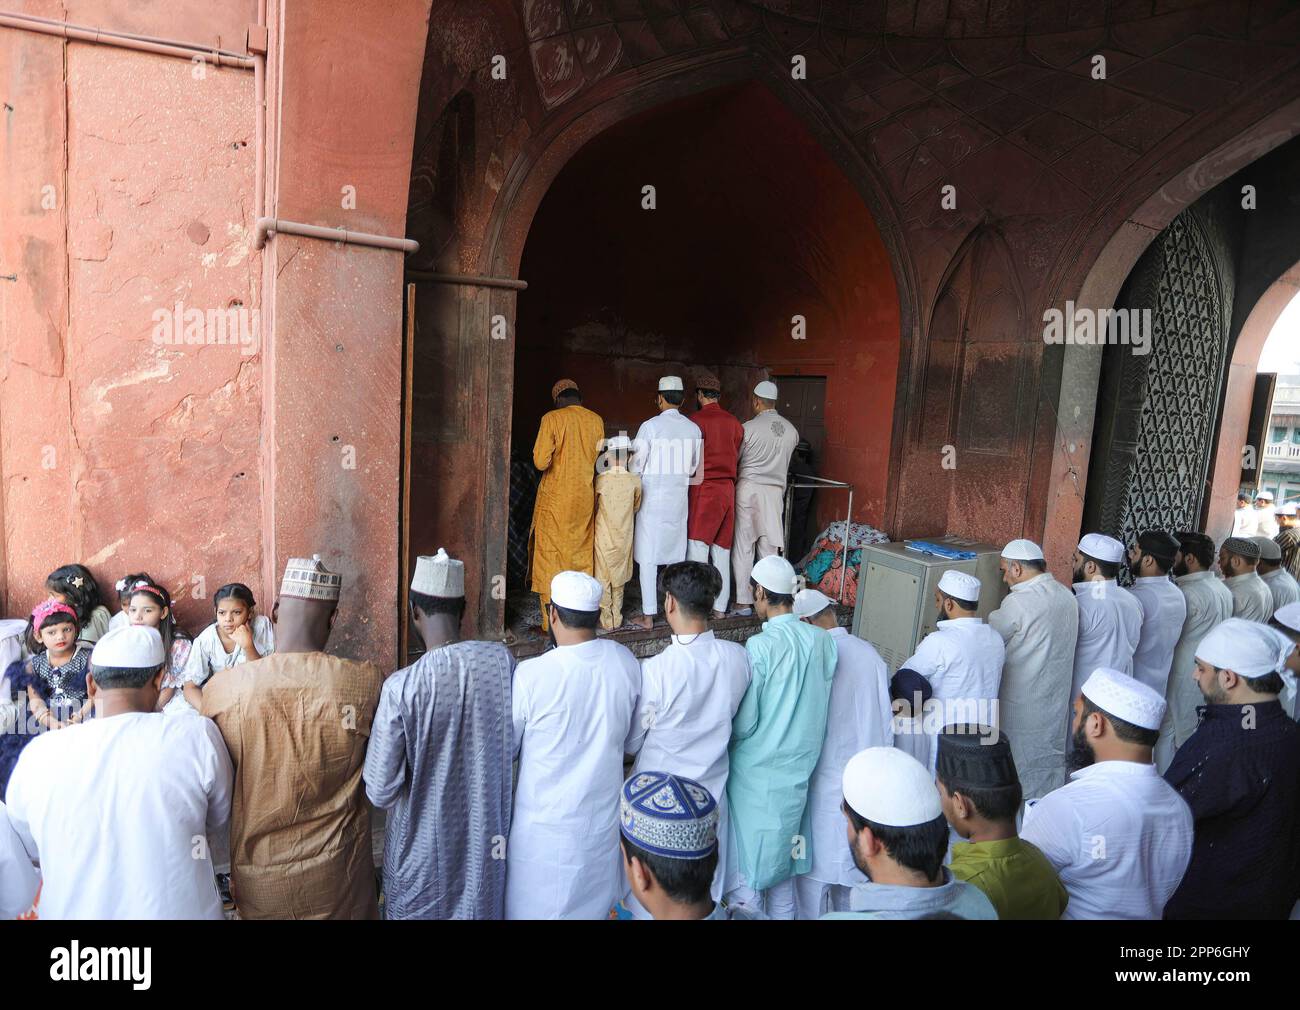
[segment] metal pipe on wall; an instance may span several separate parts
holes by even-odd
[[[200,58],[217,66],[229,66],[254,70],[255,64],[251,57],[192,43],[110,31],[12,12],[0,12],[0,26],[63,38],[72,41],[80,41],[192,60]]]
[[[274,232],[349,244],[400,251],[410,254],[418,251],[419,245],[416,240],[367,233],[355,232],[340,228],[332,228],[268,217],[262,217],[257,220],[255,248],[260,249],[264,247],[268,234]]]
[[[422,282],[497,288],[519,291],[527,290],[528,283],[520,279],[491,277],[474,275],[460,275],[414,270],[405,271],[406,280],[418,283]]]

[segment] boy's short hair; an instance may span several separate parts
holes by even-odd
[[[411,589],[408,593],[408,600],[411,606],[417,609],[424,615],[446,614],[459,619],[463,616],[466,606],[466,602],[464,596],[454,597],[438,597],[422,593]]]
[[[707,619],[722,588],[722,575],[713,565],[695,561],[684,561],[671,564],[662,569],[659,579],[660,592],[672,595],[684,612],[692,618]]]
[[[96,666],[91,663],[91,673],[99,688],[107,690],[132,689],[141,689],[158,675],[163,669],[162,665],[150,668]]]

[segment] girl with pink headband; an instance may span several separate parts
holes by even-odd
[[[9,680],[21,707],[15,732],[0,734],[0,796],[20,752],[35,734],[79,723],[91,715],[92,705],[87,696],[86,679],[92,647],[79,640],[80,624],[76,610],[67,603],[51,598],[43,601],[34,608],[28,622],[27,641],[31,655],[25,660],[10,667]]]

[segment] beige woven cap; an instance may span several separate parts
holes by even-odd
[[[341,594],[341,575],[329,571],[323,564],[318,554],[314,554],[311,559],[291,558],[287,563],[280,590],[281,597],[328,601],[337,602]]]
[[[452,559],[441,546],[434,556],[417,556],[415,571],[412,579],[411,590],[429,596],[445,598],[458,598],[464,596],[464,565],[461,560]]]

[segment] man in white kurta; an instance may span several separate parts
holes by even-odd
[[[673,632],[670,644],[659,654],[642,662],[640,701],[624,750],[636,756],[633,772],[671,767],[674,773],[702,783],[718,801],[720,833],[725,840],[727,824],[726,801],[731,725],[751,680],[748,654],[742,645],[716,638],[707,621],[722,581],[716,566],[689,561],[668,566],[663,572],[666,618]],[[711,890],[714,901],[721,897],[725,873],[726,845],[720,847],[718,864]],[[638,918],[650,918],[629,893],[624,905]]]
[[[1193,816],[1185,800],[1157,774],[1151,753],[1164,713],[1164,697],[1123,671],[1100,668],[1088,678],[1075,702],[1073,763],[1078,767],[1066,785],[1027,807],[1020,837],[1039,848],[1056,869],[1070,897],[1063,919],[1159,919],[1190,863],[1193,839]]]
[[[1147,531],[1140,534],[1136,545],[1130,548],[1128,558],[1134,581],[1130,591],[1142,607],[1143,615],[1138,645],[1133,657],[1133,676],[1165,697],[1175,646],[1181,633],[1186,614],[1186,605],[1183,595],[1168,576],[1179,549],[1179,542],[1171,535],[1162,531]]]
[[[1176,585],[1185,600],[1186,616],[1175,649],[1166,691],[1166,711],[1155,750],[1157,769],[1162,775],[1169,766],[1177,749],[1196,731],[1198,720],[1197,708],[1205,702],[1193,676],[1196,649],[1204,636],[1218,624],[1232,616],[1232,595],[1214,570],[1215,542],[1203,532],[1188,531],[1177,534],[1180,546],[1173,569]]]
[[[624,743],[629,735],[639,693],[640,671],[634,655],[622,645],[595,637],[603,588],[590,574],[569,571],[552,578],[549,621],[556,647],[517,666],[512,689],[514,740],[518,761],[517,784],[507,851],[505,913],[507,919],[605,918],[622,891],[618,835],[618,796],[623,780]]]
[[[207,840],[225,830],[230,815],[233,769],[222,737],[210,718],[172,719],[154,710],[162,687],[164,649],[157,629],[127,625],[103,635],[92,652],[87,696],[96,709],[94,719],[35,738],[22,752],[5,795],[10,823],[31,859],[40,863],[43,881],[38,914],[42,919],[219,919],[223,917]]]
[[[1255,510],[1251,504],[1249,496],[1243,493],[1238,495],[1231,535],[1233,537],[1250,537],[1255,535],[1257,531],[1257,519]]]
[[[1263,622],[1268,622],[1273,613],[1272,596],[1267,585],[1258,575],[1257,568],[1260,555],[1259,544],[1252,538],[1229,537],[1222,545],[1219,554],[1219,567],[1224,576],[1224,581],[1233,598],[1233,617]]]
[[[796,912],[799,919],[814,919],[833,911],[848,911],[851,886],[867,880],[854,863],[845,839],[842,780],[844,768],[856,752],[872,747],[891,747],[893,740],[888,668],[874,647],[839,625],[833,601],[816,589],[804,589],[795,595],[794,614],[802,620],[827,631],[835,645],[837,657],[829,704],[826,734],[820,757],[809,783],[808,808],[811,831],[811,869],[795,878]]]
[[[1071,697],[1077,697],[1084,681],[1098,667],[1114,668],[1132,676],[1134,655],[1139,643],[1143,613],[1141,605],[1129,591],[1119,586],[1116,578],[1124,553],[1123,545],[1113,537],[1092,533],[1082,539],[1073,557],[1074,573],[1073,587],[1078,608],[1078,629]]]
[[[1300,584],[1282,565],[1282,552],[1280,547],[1274,540],[1257,535],[1254,539],[1260,549],[1260,558],[1257,569],[1257,573],[1268,588],[1272,598],[1271,611],[1273,612],[1290,603],[1300,600]]]
[[[1256,497],[1254,508],[1255,514],[1255,522],[1254,535],[1261,535],[1270,539],[1278,534],[1279,529],[1275,513],[1273,493],[1266,491],[1260,491]]]
[[[755,560],[782,552],[785,548],[782,515],[790,459],[799,440],[796,427],[775,411],[779,391],[775,383],[765,379],[754,388],[752,403],[754,416],[743,424],[744,433],[737,467],[735,529],[732,559],[736,583],[735,600],[738,612],[747,613],[755,601],[749,583]]]
[[[891,697],[908,702],[913,717],[894,720],[895,746],[908,752],[933,772],[937,753],[937,738],[944,726],[963,722],[998,726],[997,707],[1005,650],[1001,636],[976,615],[981,588],[978,577],[952,569],[944,572],[934,593],[939,612],[936,630],[924,638],[913,655],[902,664],[891,685]],[[919,695],[923,704],[918,711],[915,702]]]
[[[701,467],[703,441],[699,428],[677,410],[685,396],[683,380],[677,376],[663,376],[658,383],[658,415],[642,423],[634,441],[630,470],[640,475],[642,483],[641,507],[636,514],[633,548],[633,557],[638,566],[642,601],[642,617],[631,621],[649,630],[658,611],[657,582],[659,566],[686,560],[688,544],[688,488]]]
[[[1010,592],[988,619],[989,626],[1001,636],[1006,651],[999,691],[1000,728],[1007,734],[1025,798],[1042,797],[1065,782],[1065,749],[1059,727],[1069,707],[1078,624],[1075,595],[1048,573],[1041,547],[1030,540],[1020,539],[1009,542],[1001,553],[1000,567]]]

